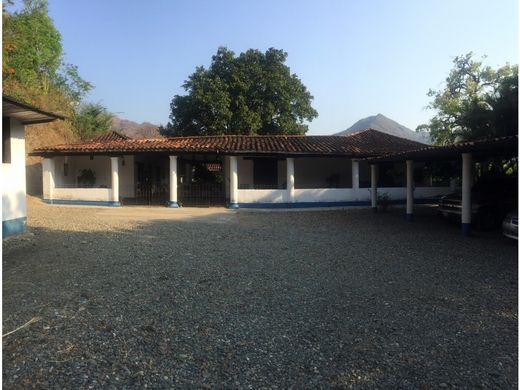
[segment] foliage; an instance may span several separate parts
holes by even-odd
[[[107,109],[102,105],[98,103],[87,103],[80,106],[72,120],[73,125],[78,135],[83,139],[91,138],[99,134],[106,132],[111,129],[113,115],[107,111]]]
[[[513,135],[518,133],[518,65],[512,66],[508,64],[496,70],[475,60],[471,52],[465,55],[456,57],[453,61],[454,65],[447,78],[444,89],[437,91],[430,90],[427,95],[433,98],[428,108],[438,111],[429,123],[418,126],[417,131],[429,131],[435,144],[440,145],[450,144],[461,141]]]
[[[3,92],[31,104],[53,111],[59,111],[67,115],[71,113],[87,93],[92,89],[92,85],[79,76],[77,66],[63,63],[63,51],[61,35],[48,14],[47,0],[23,0],[24,7],[19,12],[9,13],[5,8],[13,3],[3,4],[3,30],[2,65]]]
[[[261,134],[304,134],[308,128],[304,123],[317,117],[317,111],[310,105],[313,98],[296,74],[291,74],[289,67],[285,63],[288,54],[283,51],[271,48],[264,53],[251,49],[237,56],[229,49],[221,47],[213,57],[209,68],[197,67],[194,73],[185,82],[183,86],[187,94],[183,96],[176,95],[171,102],[170,124],[160,128],[162,134],[173,135]]]
[[[90,169],[83,169],[78,177],[77,176],[78,186],[81,188],[89,188],[93,187],[96,181],[96,179],[95,172]]]

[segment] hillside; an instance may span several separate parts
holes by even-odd
[[[120,132],[130,137],[135,138],[156,138],[161,136],[158,130],[158,126],[148,122],[139,123],[124,119],[114,116],[112,120],[112,129]]]
[[[71,129],[70,122],[59,120],[54,122],[39,124],[25,126],[25,140],[26,162],[26,181],[27,193],[31,195],[42,195],[42,176],[41,157],[27,156],[31,151],[39,147],[67,143],[72,143],[79,140],[77,136]]]
[[[427,144],[432,144],[429,135],[425,133],[420,133],[416,132],[381,114],[367,117],[360,120],[346,130],[337,133],[334,135],[346,135],[363,129],[370,128],[400,137]]]

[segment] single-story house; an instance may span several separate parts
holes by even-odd
[[[11,97],[3,96],[2,147],[2,236],[6,237],[26,231],[27,214],[26,201],[25,158],[25,125],[48,122],[58,119],[64,119],[64,116],[44,111],[19,101]]]
[[[43,157],[43,196],[45,201],[52,204],[85,204],[100,205],[163,204],[169,207],[207,205],[226,205],[231,208],[244,207],[293,207],[371,205],[372,181],[377,180],[380,197],[383,193],[393,202],[404,202],[406,195],[406,164],[379,164],[377,169],[372,169],[366,159],[425,147],[426,145],[371,129],[367,129],[347,136],[321,136],[279,135],[257,136],[239,135],[168,137],[151,139],[133,139],[116,132],[110,132],[85,142],[44,147],[35,150],[30,154]],[[414,168],[415,183],[414,196],[417,200],[428,200],[453,191],[453,184],[432,174],[432,167],[425,164],[416,164]]]

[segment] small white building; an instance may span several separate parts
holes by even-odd
[[[1,178],[2,188],[2,234],[4,238],[19,233],[25,232],[27,222],[25,164],[25,134],[24,125],[42,123],[65,118],[59,115],[43,111],[37,108],[18,101],[9,97],[3,96],[2,129],[2,174]]]
[[[371,129],[367,129],[347,136],[255,136],[239,135],[132,139],[113,131],[83,143],[51,146],[35,150],[31,154],[43,157],[43,193],[45,201],[52,204],[85,204],[114,206],[138,204],[166,205],[170,207],[212,205],[236,208],[284,208],[338,206],[373,206],[377,188],[379,194],[386,194],[392,203],[404,203],[406,198],[406,167],[404,163],[371,165],[364,159],[424,148],[426,145]],[[417,164],[414,166],[415,186],[412,194],[416,200],[426,202],[452,191],[448,182],[435,182],[430,166]]]

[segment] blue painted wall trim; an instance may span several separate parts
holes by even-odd
[[[177,202],[175,202],[169,201],[168,203],[168,207],[171,208],[179,208],[179,206]]]
[[[116,201],[97,201],[79,200],[45,199],[43,201],[49,204],[66,205],[75,205],[98,206],[106,206],[117,207],[121,205],[120,202]]]
[[[230,203],[229,208],[236,208],[279,209],[309,208],[328,207],[349,207],[370,206],[372,201],[343,201],[339,202],[306,202],[284,203],[240,203],[235,207]],[[426,198],[424,199],[418,199],[414,201],[417,204],[426,204],[437,203],[437,199]],[[388,203],[392,205],[404,205],[406,202],[405,198],[400,200],[392,200]]]
[[[326,207],[336,207],[359,206],[366,206],[370,204],[370,202],[360,201],[351,201],[347,202],[307,202],[285,203],[239,203],[238,206],[240,208],[258,208],[281,209],[307,208]]]
[[[463,236],[465,236],[467,237],[471,235],[471,223],[462,223],[461,226],[462,226],[462,230]]]
[[[2,221],[2,232],[3,238],[23,233],[27,231],[27,217],[22,217],[18,218],[4,221]]]
[[[242,204],[233,203],[229,203],[228,206],[228,208],[233,209],[238,209],[239,207],[243,207],[241,206]]]

